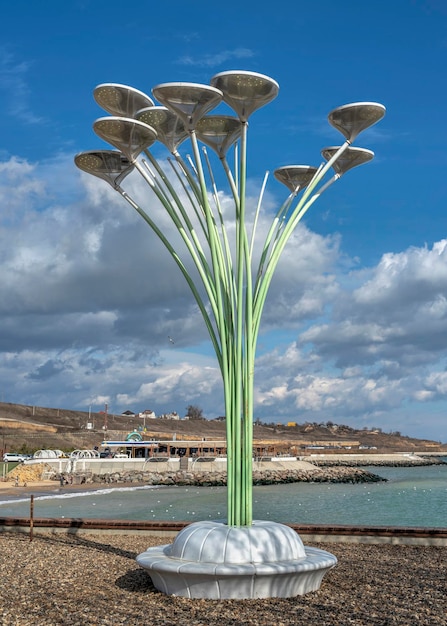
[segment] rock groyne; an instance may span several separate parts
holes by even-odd
[[[166,486],[170,485],[185,486],[226,486],[227,476],[225,472],[193,472],[180,470],[171,472],[124,471],[101,474],[84,473],[80,472],[71,476],[75,484],[84,483],[114,484],[135,483],[156,486]],[[281,484],[301,482],[314,483],[368,483],[385,481],[386,479],[360,468],[346,467],[316,467],[312,470],[282,469],[276,470],[272,469],[261,471],[257,470],[253,471],[253,485],[261,485]]]
[[[312,464],[318,467],[347,467],[351,468],[362,467],[408,467],[423,466],[442,465],[446,464],[444,460],[436,457],[400,457],[397,455],[393,455],[393,458],[369,458],[366,455],[361,458],[357,458],[353,457],[348,459],[333,458],[322,458],[318,459],[314,458],[307,460]]]

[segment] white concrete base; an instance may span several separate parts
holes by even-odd
[[[191,524],[179,532],[172,544],[154,547],[139,555],[136,560],[144,568],[148,569],[155,587],[166,594],[194,598],[217,599],[237,599],[283,597],[291,597],[318,590],[324,574],[337,563],[336,557],[325,551],[304,546],[298,534],[288,526],[270,521],[254,521],[252,526],[228,526],[222,521],[205,521]]]

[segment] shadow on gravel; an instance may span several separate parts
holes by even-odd
[[[61,536],[60,538],[54,535],[49,536],[39,535],[38,540],[54,544],[55,543],[59,543],[67,545],[82,546],[91,549],[135,560],[138,554],[137,552],[130,551],[119,548],[106,543],[102,543],[97,541],[93,541],[81,536],[77,535]]]
[[[124,590],[135,593],[160,593],[154,586],[152,580],[147,572],[141,568],[138,569],[130,570],[125,574],[117,579],[115,582],[116,586]]]

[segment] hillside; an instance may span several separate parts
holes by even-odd
[[[103,439],[120,439],[133,430],[143,426],[143,419],[136,416],[131,416],[96,413],[21,405],[8,403],[0,403],[0,424],[1,448],[5,451],[18,450],[30,452],[43,448],[70,450],[77,448],[91,448],[95,445],[100,445]],[[292,425],[264,424],[254,426],[254,442],[276,445],[277,450],[305,454],[310,452],[307,446],[327,445],[340,453],[340,446],[347,452],[358,452],[360,445],[362,453],[375,452],[409,452],[414,451],[447,452],[447,444],[403,436],[399,433],[384,433],[379,430],[357,430],[347,426],[329,423],[325,424],[309,423]],[[146,429],[145,438],[170,439],[175,435],[177,439],[223,439],[225,435],[225,422],[213,420],[182,420],[146,419]]]

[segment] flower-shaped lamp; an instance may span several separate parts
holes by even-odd
[[[155,98],[164,105],[181,118],[185,126],[189,130],[193,130],[200,119],[219,104],[222,99],[222,92],[218,89],[205,85],[195,83],[174,82],[160,84],[153,88],[152,92]]]
[[[171,153],[176,153],[177,149],[182,142],[188,138],[188,133],[185,128],[183,121],[175,114],[166,107],[162,106],[152,106],[141,109],[137,112],[134,118],[150,126],[156,130],[157,134],[157,139],[166,146]]]
[[[157,138],[157,133],[153,128],[139,121],[127,118],[111,116],[100,118],[94,122],[93,128],[97,135],[121,151],[131,162],[146,148],[153,144]]]
[[[342,133],[347,140],[352,143],[359,133],[381,120],[385,116],[386,109],[382,104],[371,102],[361,102],[344,105],[331,111],[328,116],[329,123]]]
[[[269,77],[255,72],[247,71],[226,71],[217,74],[211,78],[211,85],[219,89],[223,92],[223,99],[238,115],[241,121],[246,122],[251,114],[274,99],[278,95],[279,89],[278,83]]]
[[[338,175],[341,176],[349,170],[353,168],[371,161],[374,157],[374,152],[368,149],[353,147],[348,147],[336,161],[332,165],[333,168]],[[322,156],[328,161],[332,158],[339,149],[339,147],[328,147],[321,151]]]
[[[274,175],[277,180],[285,185],[292,193],[297,193],[308,185],[317,171],[316,167],[301,165],[291,165],[289,166],[284,166],[279,168],[274,171]]]
[[[115,116],[130,117],[134,117],[135,113],[144,107],[152,106],[154,104],[151,98],[144,93],[132,87],[114,83],[104,83],[99,85],[94,89],[93,94],[97,104],[110,114]]]
[[[111,150],[99,150],[95,151],[88,151],[77,154],[74,159],[76,167],[88,173],[96,176],[106,181],[113,187],[117,187],[126,176],[131,172],[134,167],[127,157],[120,152]]]
[[[198,123],[196,129],[197,135],[200,140],[214,150],[220,158],[225,157],[227,150],[239,139],[241,132],[241,123],[237,117],[220,115],[203,117]]]

